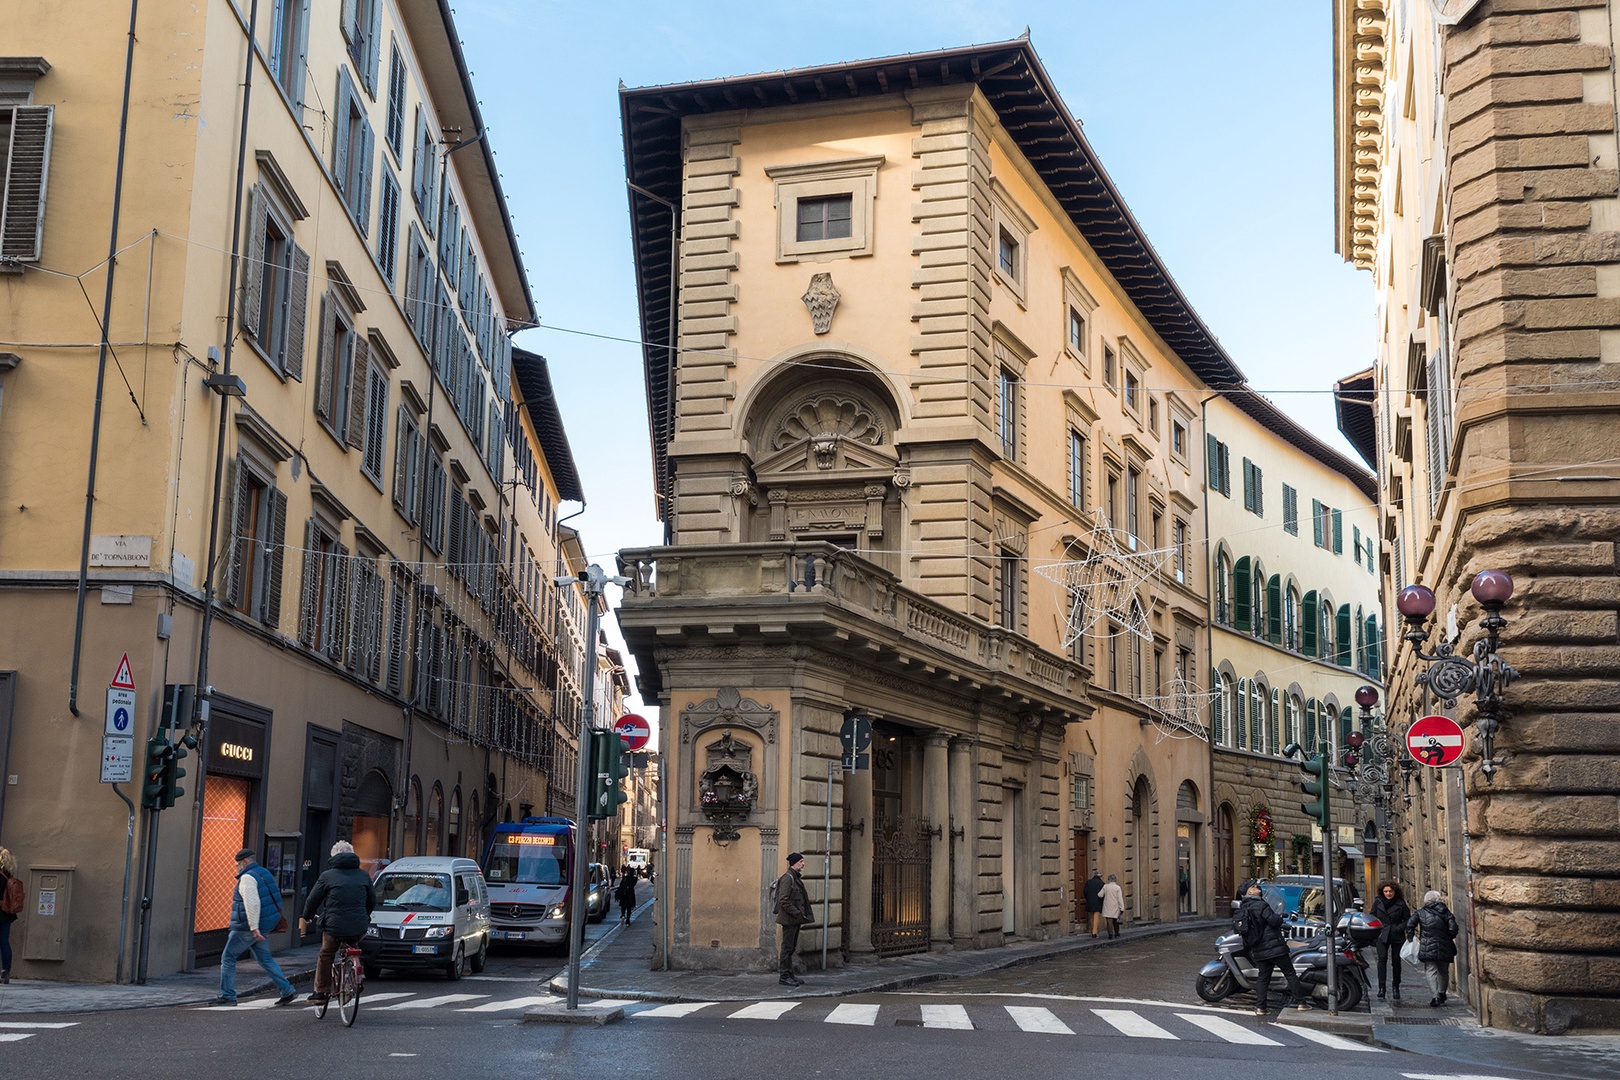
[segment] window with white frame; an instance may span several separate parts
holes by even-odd
[[[882,154],[767,167],[764,171],[773,181],[777,213],[777,262],[815,261],[871,255],[875,249],[874,203],[877,196],[877,175],[885,160]]]

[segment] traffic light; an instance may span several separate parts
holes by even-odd
[[[628,764],[625,758],[628,748],[622,737],[612,730],[597,730],[590,733],[593,762],[589,817],[597,820],[613,818],[619,806],[628,800],[628,795],[622,789],[622,780],[629,774]]]
[[[196,738],[188,733],[177,743],[170,746],[165,759],[162,780],[161,804],[164,808],[173,807],[186,790],[178,784],[180,778],[186,775],[186,770],[179,765],[179,760],[187,756],[190,748],[196,746]]]
[[[151,810],[158,810],[163,808],[162,798],[165,790],[165,775],[171,747],[162,736],[148,739],[141,801],[144,808]]]
[[[1328,770],[1326,753],[1320,752],[1301,761],[1300,767],[1307,777],[1299,784],[1303,793],[1317,797],[1300,805],[1307,816],[1317,822],[1325,832],[1330,827]]]

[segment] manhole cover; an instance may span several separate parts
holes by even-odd
[[[1424,1017],[1392,1017],[1384,1018],[1383,1023],[1405,1025],[1438,1026],[1462,1026],[1462,1020],[1454,1018]]]
[[[922,1027],[924,1023],[921,1019],[897,1019],[894,1026]]]

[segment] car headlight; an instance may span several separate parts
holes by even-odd
[[[432,926],[427,928],[424,934],[424,938],[428,939],[432,939],[448,937],[453,933],[453,926],[448,925]]]
[[[369,924],[366,930],[364,936],[370,938],[376,938],[380,937],[379,931],[377,927]]]
[[[557,904],[549,909],[546,918],[554,920],[559,920],[566,917],[565,905]]]

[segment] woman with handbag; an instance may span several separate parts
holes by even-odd
[[[19,877],[16,859],[6,848],[0,847],[0,984],[9,983],[13,956],[10,941],[11,926],[19,917],[25,898],[24,887]]]
[[[1393,958],[1393,1002],[1401,1002],[1402,961],[1399,952],[1399,946],[1411,914],[1398,883],[1392,879],[1381,884],[1370,914],[1383,924],[1376,940],[1378,986],[1377,997],[1384,1000],[1386,993],[1386,969]]]
[[[1460,931],[1455,917],[1443,902],[1439,892],[1431,889],[1423,897],[1424,905],[1411,915],[1406,925],[1406,940],[1411,941],[1415,932],[1419,934],[1418,960],[1422,965],[1434,996],[1428,1005],[1439,1008],[1446,1003],[1450,966],[1457,953],[1455,939]]]

